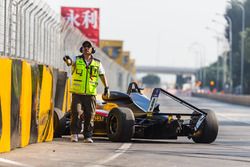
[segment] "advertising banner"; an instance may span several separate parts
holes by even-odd
[[[99,46],[99,9],[97,8],[88,8],[68,7],[61,7],[61,16],[65,18],[69,23],[76,27],[88,38],[97,46]]]

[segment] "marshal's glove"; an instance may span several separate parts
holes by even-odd
[[[73,65],[72,64],[72,59],[67,55],[63,57],[64,62],[68,65],[67,66]]]
[[[105,96],[107,98],[111,97],[110,96],[110,94],[109,87],[105,87],[104,90],[103,96]]]

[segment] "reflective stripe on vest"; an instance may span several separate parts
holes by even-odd
[[[88,65],[90,66],[86,66],[86,64],[83,59],[84,58],[78,57],[77,56],[75,66],[73,71],[72,78],[71,92],[73,93],[87,95],[95,95],[97,94],[97,90],[96,89],[98,84],[99,72],[100,62],[94,59],[92,59],[91,64]]]

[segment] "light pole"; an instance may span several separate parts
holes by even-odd
[[[245,29],[245,10],[243,5],[238,3],[235,3],[241,8],[242,12],[242,28],[241,43],[241,68],[240,83],[241,87],[240,92],[242,95],[244,92],[244,56],[245,40],[245,33],[244,35]]]

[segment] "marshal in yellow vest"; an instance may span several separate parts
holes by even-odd
[[[97,94],[97,90],[96,90],[98,83],[99,75],[100,61],[97,59],[92,59],[91,63],[87,66],[82,57],[78,56],[76,59],[75,66],[71,67],[73,68],[72,71],[73,71],[72,78],[71,93],[86,95],[95,95]]]

